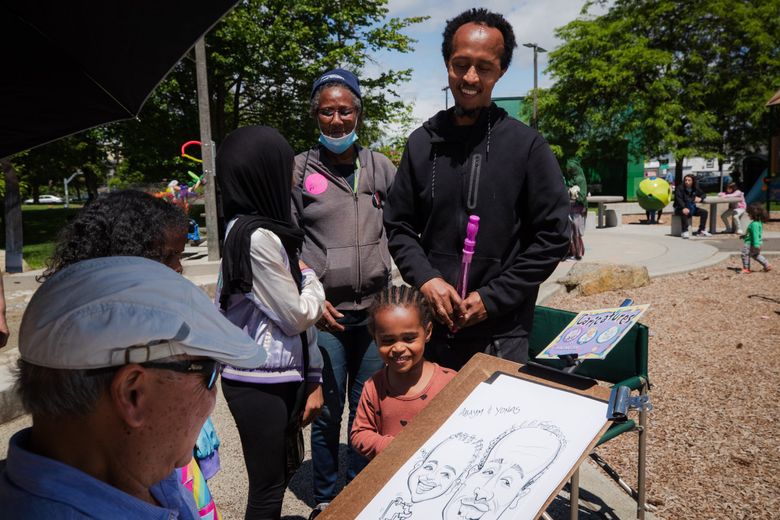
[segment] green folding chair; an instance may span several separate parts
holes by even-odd
[[[641,395],[647,395],[649,389],[648,368],[648,327],[638,323],[627,333],[604,360],[584,360],[574,373],[579,375],[610,383],[614,386],[625,386]],[[607,466],[607,471],[637,502],[637,518],[644,520],[646,507],[645,496],[646,482],[647,409],[641,408],[639,413],[638,422],[632,418],[621,423],[613,423],[598,442],[597,446],[605,443],[623,433],[633,431],[638,432],[638,480],[636,491],[625,484],[616,472]],[[535,310],[533,328],[529,341],[529,357],[532,361],[561,370],[566,367],[566,362],[555,360],[534,360],[535,356],[543,350],[566,326],[577,315],[573,312],[541,306],[537,306]],[[572,477],[571,490],[571,519],[577,518],[578,505],[578,472]]]

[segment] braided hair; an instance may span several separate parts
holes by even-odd
[[[369,309],[369,320],[368,325],[369,331],[373,336],[374,332],[374,317],[380,310],[398,307],[409,307],[417,310],[421,324],[424,329],[428,329],[432,322],[432,314],[429,305],[421,293],[411,286],[403,285],[390,285],[383,289]]]

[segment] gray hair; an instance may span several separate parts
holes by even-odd
[[[34,416],[59,417],[83,417],[93,411],[98,401],[109,389],[117,368],[90,370],[57,369],[38,366],[19,359],[17,363],[16,381],[14,390],[19,395],[26,411]]]
[[[324,84],[317,88],[311,99],[310,110],[312,117],[316,119],[320,100],[321,94],[325,89],[335,87],[340,87],[346,90],[351,96],[353,105],[360,115],[362,114],[362,103],[360,98],[345,84],[341,82],[333,81]]]

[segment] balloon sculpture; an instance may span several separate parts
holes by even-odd
[[[660,211],[670,203],[672,194],[670,185],[666,180],[656,177],[650,177],[641,181],[638,186],[636,193],[639,205],[647,211]]]
[[[203,182],[203,175],[199,176],[188,169],[187,173],[190,178],[186,181],[181,183],[177,180],[170,181],[165,189],[154,194],[155,197],[167,199],[168,201],[181,207],[185,214],[189,215],[189,199],[193,199],[199,196],[198,191],[201,187]],[[191,218],[187,237],[192,243],[199,244],[201,241],[198,224]],[[181,156],[197,163],[202,163],[202,160],[195,157],[187,153],[187,148],[192,145],[196,145],[200,146],[200,141],[188,141],[181,146]]]

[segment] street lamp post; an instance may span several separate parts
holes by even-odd
[[[448,109],[448,96],[449,86],[444,86],[441,90],[445,92],[445,110]]]
[[[534,53],[534,83],[533,106],[533,114],[532,125],[534,128],[538,128],[538,103],[537,99],[538,77],[538,58],[537,60],[538,53],[543,53],[548,51],[535,43],[525,43],[524,46],[533,49]]]

